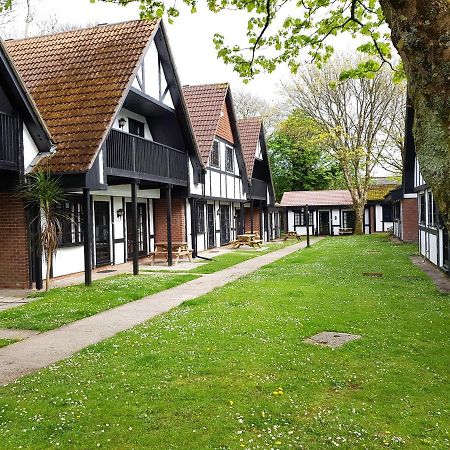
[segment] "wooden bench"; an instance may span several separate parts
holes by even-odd
[[[283,240],[285,241],[289,239],[297,239],[299,241],[301,240],[301,236],[296,233],[298,232],[292,231],[288,231],[285,236]]]
[[[339,235],[349,235],[353,234],[353,228],[339,228]]]
[[[175,265],[177,265],[180,258],[184,257],[188,257],[189,261],[192,262],[192,251],[188,249],[188,244],[185,242],[177,243],[172,243],[172,255],[176,258]],[[163,256],[168,261],[168,244],[164,242],[160,243],[155,243],[155,251],[150,254],[153,265],[157,256]]]

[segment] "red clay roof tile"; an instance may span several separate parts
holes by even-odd
[[[237,121],[241,145],[247,172],[249,179],[251,179],[253,171],[257,148],[260,136],[261,128],[263,124],[262,119],[258,117],[253,118],[244,118]]]
[[[151,38],[158,27],[159,21],[141,20],[123,23],[114,24],[15,41],[6,42],[7,49],[16,67],[45,121],[57,146],[57,150],[54,155],[41,161],[54,172],[86,172],[92,165],[120,104],[126,89],[131,82]]]

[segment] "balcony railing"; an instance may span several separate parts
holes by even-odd
[[[267,200],[267,183],[263,181],[253,178],[251,182],[251,194],[253,199],[262,200]]]
[[[0,112],[0,169],[15,170],[19,170],[19,155],[21,150],[20,141],[21,126],[18,119],[9,115]]]
[[[144,179],[153,181],[157,181],[187,186],[188,177],[187,154],[181,151],[156,142],[152,141],[117,130],[112,130],[109,135],[106,141],[106,160],[110,175]]]

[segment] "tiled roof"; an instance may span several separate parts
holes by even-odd
[[[283,206],[303,206],[307,205],[316,206],[329,206],[336,205],[343,206],[352,205],[352,200],[350,192],[347,190],[323,190],[321,191],[299,191],[285,192],[280,203]]]
[[[391,180],[391,184],[378,184],[369,186],[367,196],[367,200],[370,201],[383,201],[389,192],[399,187],[399,184],[394,183],[393,184]]]
[[[214,138],[217,134],[220,120],[223,114],[226,96],[229,88],[228,82],[227,83],[215,84],[191,86],[183,86],[183,93],[196,139],[199,150],[204,163],[207,164]]]
[[[56,154],[44,160],[53,172],[85,172],[90,168],[104,139],[127,88],[130,84],[153,34],[158,28],[158,21],[139,20],[125,23],[107,25],[21,40],[5,42],[7,49],[19,73],[24,81],[49,129],[57,147]]]
[[[237,121],[241,145],[248,176],[251,179],[253,171],[257,147],[260,135],[262,124],[262,119],[257,117],[258,118],[244,118]]]

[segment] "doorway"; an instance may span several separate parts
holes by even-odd
[[[147,224],[147,208],[146,204],[142,203],[137,203],[138,221],[138,250],[139,256],[146,256],[148,253]],[[134,245],[132,237],[132,204],[127,202],[126,207],[127,235],[127,251],[128,259],[132,259],[134,251]]]
[[[208,204],[207,207],[207,228],[208,248],[214,248],[215,246],[215,231],[214,210],[214,205],[212,204]]]
[[[95,217],[95,238],[96,260],[96,266],[101,266],[111,264],[110,232],[110,206],[109,202],[103,201],[94,201]]]
[[[221,206],[220,207],[220,241],[221,245],[229,244],[230,240],[230,210],[229,206],[223,205]]]
[[[330,235],[330,212],[328,211],[319,211],[319,235]]]

